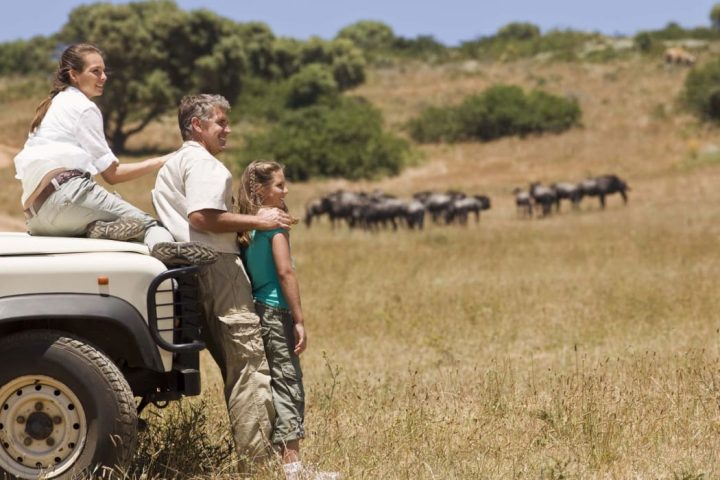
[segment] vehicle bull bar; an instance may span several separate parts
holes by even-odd
[[[202,350],[207,346],[200,339],[200,322],[202,313],[198,296],[197,266],[170,269],[160,274],[152,280],[148,289],[147,300],[148,326],[153,339],[162,349],[175,353],[196,352]],[[166,341],[162,336],[163,332],[173,332],[173,343]],[[172,328],[159,328],[159,321],[170,320]],[[168,292],[172,298],[172,302],[162,301],[158,302],[158,295],[167,297]],[[168,311],[164,314],[159,314],[160,311]],[[169,279],[168,285],[162,285]]]

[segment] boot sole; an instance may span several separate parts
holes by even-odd
[[[215,250],[208,246],[199,242],[181,242],[177,243],[163,242],[155,245],[152,250],[151,255],[169,266],[194,265],[205,265],[214,263],[218,259],[218,254]]]
[[[145,230],[145,225],[141,220],[129,217],[124,217],[117,220],[108,222],[102,221],[95,221],[88,229],[86,235],[88,238],[101,239],[105,239],[121,241],[126,241],[138,238]]]

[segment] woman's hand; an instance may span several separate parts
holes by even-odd
[[[175,151],[174,151],[162,156],[158,157],[156,157],[159,162],[159,165],[158,170],[163,167],[168,160],[172,157],[176,155],[179,150],[179,149]]]

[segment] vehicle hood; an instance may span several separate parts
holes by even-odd
[[[141,243],[71,237],[56,237],[32,236],[26,233],[8,232],[0,232],[0,256],[38,255],[49,254],[64,254],[98,252],[132,252],[144,254],[149,254],[148,247]]]

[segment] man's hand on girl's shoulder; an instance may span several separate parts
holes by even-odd
[[[259,230],[270,230],[278,228],[290,229],[292,224],[295,223],[293,218],[286,212],[277,208],[262,208],[258,211],[257,215],[259,222]]]

